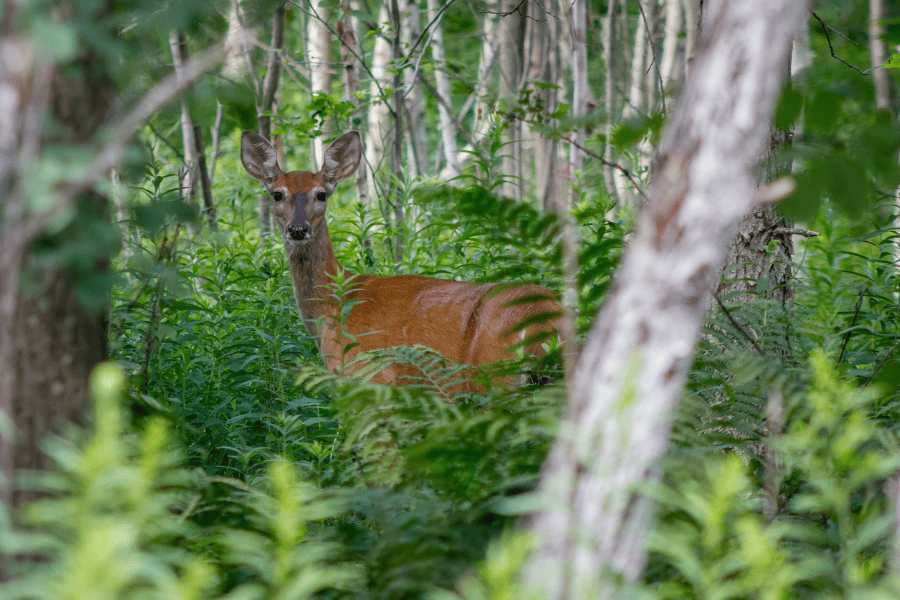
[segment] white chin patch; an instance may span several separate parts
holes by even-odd
[[[294,239],[290,237],[284,237],[285,241],[288,246],[294,247],[299,246],[303,246],[307,244],[311,241],[312,237],[307,237],[303,239],[299,240]]]

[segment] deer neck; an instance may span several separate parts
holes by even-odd
[[[327,225],[324,218],[313,229],[311,240],[305,244],[295,244],[285,241],[285,250],[288,258],[294,292],[301,315],[310,334],[316,341],[317,345],[321,346],[321,337],[318,323],[327,328],[337,316],[338,310],[335,303],[327,300],[330,294],[329,285],[333,282],[333,278],[341,268],[335,257]]]

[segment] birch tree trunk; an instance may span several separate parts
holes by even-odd
[[[682,9],[681,0],[662,0],[665,5],[665,23],[664,36],[660,66],[660,77],[662,81],[663,89],[660,93],[664,95],[676,77],[677,54],[679,46],[679,37],[683,30]]]
[[[198,185],[196,143],[194,137],[194,129],[187,99],[182,96],[181,103],[181,117],[180,121],[182,134],[185,170],[179,173],[180,186],[185,203],[192,208],[196,208],[196,190]],[[184,64],[188,61],[186,40],[183,33],[173,30],[168,34],[175,72],[181,78]],[[192,235],[196,234],[197,228],[193,222],[188,222],[188,228]]]
[[[586,27],[587,23],[586,0],[573,0],[571,11],[571,19],[573,50],[572,65],[573,92],[572,109],[572,116],[577,119],[584,116],[587,111],[588,90],[587,71],[587,42]],[[572,133],[572,138],[575,143],[570,145],[570,155],[569,164],[574,180],[575,174],[583,168],[584,154],[582,149],[585,142],[584,129],[580,127]]]
[[[610,1],[607,6],[607,13],[603,23],[603,56],[605,64],[604,83],[604,103],[607,114],[606,131],[605,157],[610,164],[616,160],[615,151],[610,141],[614,126],[617,121],[618,107],[616,87],[620,71],[619,66],[621,62],[618,55],[617,49],[620,45],[617,38],[616,15],[616,1]],[[613,202],[617,202],[619,197],[616,177],[614,168],[609,164],[603,164],[604,180],[607,193]]]
[[[443,29],[440,19],[436,20],[440,8],[436,0],[427,0],[427,11],[429,23],[434,20],[431,44],[431,50],[434,62],[435,80],[435,86],[438,94],[443,100],[438,103],[438,108],[445,167],[443,175],[450,180],[460,174],[460,168],[457,155],[456,128],[451,111],[451,92],[444,49],[444,42]]]
[[[260,104],[257,109],[258,119],[258,133],[266,139],[270,139],[272,118],[268,115],[273,111],[276,94],[281,78],[281,52],[284,34],[285,8],[283,4],[278,7],[273,15],[270,46],[271,50],[268,60],[266,73],[260,92]],[[258,214],[261,237],[265,238],[274,230],[270,208],[270,201],[267,195],[261,193],[258,200]]]
[[[310,94],[330,94],[332,81],[331,62],[331,34],[327,24],[329,13],[327,6],[324,2],[317,0],[310,0],[310,9],[313,14],[307,18],[307,58],[309,62],[310,80]],[[314,162],[316,170],[320,167],[323,156],[324,145],[322,136],[318,136],[313,139]]]
[[[560,58],[556,41],[559,39],[558,28],[564,25],[563,20],[554,17],[543,3],[533,3],[530,7],[532,13],[526,23],[524,56],[526,63],[525,73],[523,79],[527,86],[536,80],[557,84]],[[559,185],[557,178],[559,143],[540,134],[527,124],[523,129],[523,145],[527,144],[529,155],[523,168],[529,169],[529,164],[533,164],[534,184],[526,188],[526,192],[537,197],[544,210],[555,210],[556,191]],[[541,100],[547,114],[553,114],[557,108],[558,94],[556,89],[535,87],[531,93]],[[552,127],[555,119],[545,123]]]
[[[525,14],[528,5],[517,0],[501,0],[500,5],[501,17],[497,31],[499,42],[498,64],[499,68],[499,80],[498,93],[501,101],[508,103],[509,110],[518,100],[523,60],[522,56]],[[521,122],[516,119],[508,119],[501,139],[505,144],[501,151],[503,156],[502,169],[505,182],[500,188],[502,194],[511,198],[520,199],[522,195],[521,148]]]
[[[418,0],[404,0],[401,6],[401,40],[411,60],[403,72],[403,86],[405,98],[405,114],[406,118],[408,166],[414,170],[411,175],[423,175],[429,170],[426,152],[426,139],[423,121],[425,103],[422,87],[418,82],[417,74],[420,63],[418,58],[425,50],[424,41],[419,42],[418,46],[413,48],[422,32]]]
[[[338,22],[338,33],[342,40],[341,49],[344,70],[345,100],[358,107],[359,79],[359,59],[362,55],[357,35],[357,29],[350,0],[341,0],[342,20]],[[367,166],[363,160],[355,172],[355,184],[357,201],[367,212],[370,208],[370,196],[368,192]],[[351,120],[356,122],[359,111],[357,107]],[[367,237],[364,243],[369,248],[370,242]]]
[[[756,190],[754,168],[768,141],[771,115],[782,85],[782,60],[806,12],[806,3],[795,0],[719,0],[706,7],[710,18],[685,89],[662,142],[653,171],[650,200],[641,211],[632,241],[624,256],[612,290],[595,323],[571,382],[571,397],[561,432],[545,463],[540,484],[544,509],[533,516],[531,527],[537,545],[522,575],[545,598],[609,598],[640,577],[646,562],[646,547],[654,510],[650,499],[637,493],[638,486],[659,478],[659,462],[667,448],[674,407],[681,393],[700,325],[712,298],[724,258],[725,245],[740,218],[757,202],[789,194],[790,185],[779,184]]]
[[[495,14],[501,6],[499,2],[486,2],[486,12],[483,16],[481,32],[481,50],[475,84],[475,113],[473,127],[473,140],[476,144],[486,133],[490,127],[491,117],[491,108],[485,97],[488,81],[497,59],[500,38],[498,34],[499,15]]]
[[[887,46],[884,40],[885,30],[884,20],[887,16],[885,0],[869,0],[869,11],[868,30],[872,72],[874,85],[876,105],[880,110],[891,110],[889,71],[880,67],[887,59]]]
[[[370,186],[368,192],[371,199],[377,198],[374,179],[376,174],[386,157],[386,151],[390,143],[391,127],[391,112],[388,104],[389,98],[383,97],[381,83],[388,83],[388,66],[391,60],[391,45],[388,35],[390,16],[386,2],[382,5],[379,15],[378,21],[381,31],[375,38],[373,50],[371,67],[372,77],[369,90],[370,102],[367,131],[368,135],[366,146],[366,161],[371,171]]]

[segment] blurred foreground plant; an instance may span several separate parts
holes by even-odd
[[[126,380],[119,366],[105,362],[92,374],[93,431],[73,431],[65,437],[48,440],[47,449],[57,470],[25,474],[22,483],[41,495],[13,517],[6,507],[0,507],[0,547],[9,581],[0,586],[0,599],[191,599],[223,597],[304,599],[326,588],[348,589],[354,582],[354,570],[328,565],[338,549],[308,533],[307,522],[335,516],[342,508],[333,501],[324,502],[319,492],[298,482],[292,465],[280,459],[271,462],[267,479],[218,503],[197,506],[209,487],[225,482],[181,467],[182,454],[174,449],[166,432],[167,423],[159,418],[150,419],[141,433],[128,431],[120,402]],[[246,529],[195,525],[190,516],[197,513],[247,525]],[[236,571],[242,576],[236,581],[228,575]]]

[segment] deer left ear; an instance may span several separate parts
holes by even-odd
[[[266,139],[252,131],[243,131],[241,141],[241,160],[247,172],[255,179],[264,185],[271,184],[275,179],[282,172],[277,163],[275,150]]]
[[[354,130],[344,134],[333,141],[324,154],[323,165],[320,172],[328,185],[333,187],[339,182],[348,178],[357,170],[362,156],[363,146],[360,133]]]

